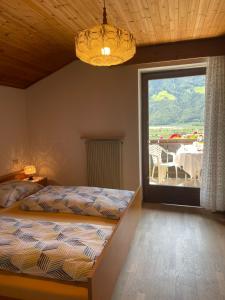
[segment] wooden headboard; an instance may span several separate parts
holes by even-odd
[[[27,177],[24,173],[23,170],[19,170],[21,171],[17,171],[6,175],[0,176],[0,183],[6,181],[16,179],[23,179]]]

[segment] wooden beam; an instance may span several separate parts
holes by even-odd
[[[135,56],[125,64],[137,64],[155,62],[166,61],[195,58],[202,57],[216,56],[225,55],[225,36],[221,36],[221,37],[202,39],[184,41],[169,43],[159,44],[155,45],[138,47]]]

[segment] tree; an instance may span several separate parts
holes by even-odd
[[[172,101],[176,99],[176,97],[172,94],[165,90],[160,91],[158,94],[155,94],[151,97],[153,101],[159,101],[168,100]]]
[[[198,87],[194,87],[194,91],[197,93],[201,94],[205,94],[205,86],[196,86]]]

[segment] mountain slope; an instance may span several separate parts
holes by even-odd
[[[153,80],[149,81],[149,125],[153,126],[156,125],[168,125],[190,123],[203,123],[204,119],[204,112],[205,90],[205,78],[204,74],[199,76],[193,76],[173,78]]]

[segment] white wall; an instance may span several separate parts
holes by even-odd
[[[25,91],[23,90],[8,87],[0,86],[0,175],[7,174],[14,171],[19,170],[23,167],[28,157],[27,148],[27,143],[28,139],[27,130],[26,107]]]
[[[25,90],[21,90],[5,87],[0,87],[0,175],[5,174],[20,168],[26,163],[32,162],[38,167],[38,171],[52,180],[60,184],[70,184],[83,185],[87,184],[86,171],[86,156],[84,140],[80,140],[80,136],[125,136],[124,145],[124,188],[135,189],[139,184],[139,168],[140,162],[138,132],[138,66],[128,66],[124,65],[111,68],[104,68],[92,67],[79,61],[75,61]],[[168,62],[139,66],[143,68],[192,63],[188,60],[184,61]],[[29,160],[29,154],[27,150],[28,143],[30,155],[33,159]],[[16,159],[20,160],[18,164],[12,162]]]
[[[124,188],[133,189],[137,187],[139,183],[138,134],[138,77],[137,68],[133,66],[125,66],[110,68],[97,68],[89,66],[79,61],[75,61],[52,75],[40,81],[26,90],[27,95],[29,134],[29,138],[34,162],[38,167],[40,173],[62,184],[71,184],[84,185],[87,183],[86,178],[86,170],[85,147],[84,140],[79,139],[82,136],[125,136],[124,149]]]

